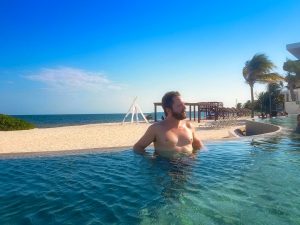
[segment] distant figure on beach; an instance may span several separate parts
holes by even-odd
[[[186,108],[184,103],[178,91],[172,91],[165,94],[162,99],[162,105],[165,115],[165,119],[159,122],[153,124],[149,127],[145,133],[140,139],[132,148],[137,152],[144,153],[146,147],[150,145],[153,141],[155,150],[155,154],[166,157],[170,158],[182,155],[191,155],[196,150],[198,150],[203,147],[202,141],[198,138],[194,129],[191,123],[187,121],[185,121],[186,117]]]
[[[297,132],[295,133],[300,133],[300,114],[298,114],[297,117],[297,126],[295,131]]]
[[[259,118],[264,119],[266,118],[266,114],[262,112],[260,116],[259,117]]]

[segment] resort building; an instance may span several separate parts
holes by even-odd
[[[290,114],[299,114],[300,112],[300,83],[297,83],[296,86],[295,90],[294,88],[295,100],[297,101],[292,101],[292,98],[289,90],[284,91],[285,99],[285,111]],[[288,44],[286,47],[288,51],[298,59],[300,60],[300,42],[298,43]]]
[[[300,42],[298,43],[288,44],[286,47],[288,51],[292,54],[298,59],[300,59]]]

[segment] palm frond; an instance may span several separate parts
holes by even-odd
[[[286,63],[285,61],[283,65],[283,70],[288,71],[286,72],[291,73],[299,77],[300,77],[300,60],[295,60],[295,61],[288,59],[286,59]]]
[[[247,60],[243,69],[243,76],[247,83],[254,83],[258,80],[259,81],[263,80],[264,78],[260,77],[266,74],[269,74],[271,71],[275,66],[268,58],[265,54],[255,54],[251,60],[248,61]]]
[[[277,73],[269,73],[267,74],[262,74],[258,76],[256,81],[260,83],[280,83],[278,82],[283,81],[286,79]]]
[[[249,61],[248,66],[249,70],[250,70],[257,74],[264,73],[269,73],[273,68],[274,70],[275,66],[268,58],[265,54],[255,54],[251,60]]]

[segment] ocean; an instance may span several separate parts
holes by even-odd
[[[46,128],[66,126],[83,125],[89,124],[106,123],[121,123],[126,115],[125,113],[117,113],[113,114],[62,114],[40,115],[10,115],[12,116],[24,120],[33,124],[38,128]],[[165,113],[161,112],[157,112],[157,121],[161,120]],[[150,113],[144,113],[145,117],[152,115],[150,121],[154,121],[154,112]],[[131,122],[131,113],[126,118],[125,122]],[[204,112],[201,112],[201,118],[203,119],[205,116]],[[143,121],[142,117],[139,113],[139,121]],[[189,111],[186,112],[188,119],[189,117]],[[197,117],[197,111],[196,114]],[[193,120],[193,114],[192,117]],[[134,119],[135,122],[135,116]]]
[[[44,128],[57,127],[66,126],[83,125],[87,124],[106,123],[115,123],[122,122],[126,114],[124,112],[119,114],[64,114],[42,115],[11,115],[11,116],[22,119],[33,124],[38,128]],[[131,122],[131,114],[126,117],[125,122]],[[163,114],[162,112],[157,112],[157,118],[160,119]],[[154,120],[154,113],[145,113],[145,116],[151,115]],[[143,119],[140,114],[138,119],[143,122]]]

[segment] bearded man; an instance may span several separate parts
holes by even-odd
[[[172,91],[165,94],[162,99],[162,105],[165,115],[165,120],[152,124],[145,133],[140,139],[133,147],[134,150],[141,153],[145,152],[145,148],[153,142],[154,143],[155,153],[156,154],[161,156],[170,158],[175,157],[182,155],[192,155],[195,150],[198,150],[203,147],[203,143],[201,141],[197,136],[195,130],[190,122],[185,120],[186,118],[186,108],[184,103],[179,92],[175,91]]]

